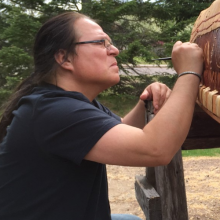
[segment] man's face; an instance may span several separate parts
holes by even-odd
[[[78,54],[73,57],[74,76],[77,81],[85,85],[94,85],[100,87],[100,90],[106,89],[115,84],[119,82],[120,78],[118,73],[119,69],[117,65],[117,62],[115,58],[119,53],[118,49],[111,45],[108,50],[103,43],[90,43],[86,44],[80,44],[76,45],[76,53]],[[77,33],[78,37],[78,42],[90,41],[106,39],[110,40],[109,36],[103,32],[102,28],[97,24],[91,20],[82,18],[76,21],[75,25],[75,29]]]

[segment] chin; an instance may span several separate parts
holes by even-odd
[[[118,84],[120,82],[120,78],[118,74],[117,77],[114,78],[114,80],[112,80],[112,86]]]
[[[120,79],[120,78],[119,76],[116,80],[116,78],[111,80],[110,82],[110,80],[105,84],[104,89],[104,90],[108,89],[113,86],[119,83]],[[103,83],[103,85],[104,85],[104,84]]]

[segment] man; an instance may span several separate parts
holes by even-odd
[[[118,68],[116,58],[119,52],[117,48],[111,44],[111,39],[96,22],[83,15],[70,12],[54,17],[44,24],[37,34],[34,50],[35,66],[35,72],[21,84],[14,98],[3,116],[1,124],[4,129],[0,129],[0,133],[5,134],[2,140],[0,148],[0,219],[23,219],[84,220],[91,219],[96,220],[139,219],[135,216],[121,215],[117,216],[110,214],[107,185],[106,164],[130,166],[155,166],[168,164],[172,158],[181,146],[189,130],[203,66],[203,58],[201,49],[195,44],[177,42],[173,47],[172,59],[176,72],[180,75],[172,92],[163,84],[155,83],[148,86],[142,94],[138,103],[122,120],[94,99],[101,92],[119,82]],[[148,125],[144,126],[144,119],[145,107],[143,102],[147,99],[153,99],[156,116]]]

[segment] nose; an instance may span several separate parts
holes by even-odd
[[[119,53],[119,51],[117,47],[113,45],[111,45],[109,49],[110,50],[107,50],[108,55],[110,55],[117,56]]]

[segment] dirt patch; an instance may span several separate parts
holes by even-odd
[[[187,199],[188,210],[189,220],[220,220],[220,158],[210,157],[191,157],[189,158],[183,158],[184,169],[185,183]],[[145,217],[135,197],[134,184],[135,179],[135,175],[145,175],[145,168],[128,167],[116,166],[112,166],[108,165],[107,168],[108,172],[109,188],[109,196],[111,207],[112,213],[124,213],[133,214],[138,216],[144,220]]]

